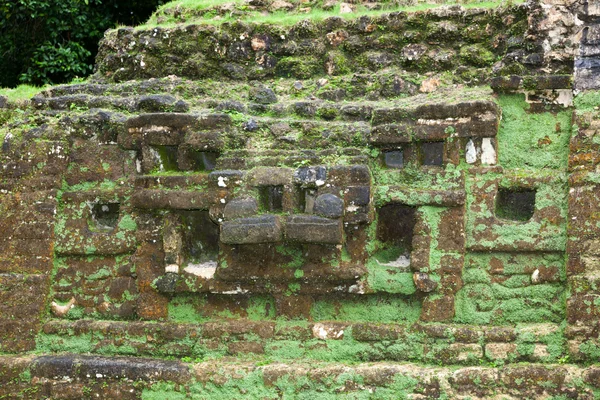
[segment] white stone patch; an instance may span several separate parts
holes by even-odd
[[[200,264],[190,264],[184,268],[185,273],[186,272],[205,279],[212,279],[215,274],[217,266],[217,261],[210,261]]]
[[[357,294],[365,294],[364,285],[362,281],[358,283],[353,285],[352,285],[348,288],[348,292],[350,293]]]
[[[220,202],[223,204],[227,203],[225,202],[227,201],[223,198],[219,200],[221,201]]]
[[[379,265],[383,266],[396,268],[403,269],[409,269],[410,265],[410,255],[400,255],[396,260],[386,263],[382,263],[378,260],[376,260]]]
[[[573,105],[573,91],[569,89],[558,89],[557,92],[558,92],[558,96],[555,101],[558,104],[563,106],[564,107],[569,107]]]
[[[244,294],[248,292],[248,290],[241,289],[239,286],[234,290],[221,292],[221,294],[227,294],[231,295],[240,294]]]
[[[346,208],[346,210],[349,212],[355,212],[359,210],[359,207],[354,205],[351,205]]]
[[[150,125],[140,129],[142,130],[144,134],[151,133],[162,133],[169,134],[171,130],[170,131],[170,127],[164,126]]]
[[[165,267],[165,272],[168,273],[179,273],[179,266],[176,264],[170,264]]]
[[[227,180],[229,180],[225,177],[219,176],[218,179],[218,186],[221,187],[227,187],[226,179]]]
[[[477,160],[477,150],[474,143],[472,139],[470,139],[467,144],[466,147],[465,153],[466,161],[468,164],[472,164],[476,162]]]
[[[482,138],[482,147],[481,162],[484,164],[492,165],[496,164],[496,152],[492,143],[492,138]]]
[[[312,331],[314,337],[322,340],[331,339],[339,339],[343,338],[344,332],[344,328],[337,326],[328,326],[322,323],[318,323],[313,326]]]
[[[532,283],[538,283],[539,281],[539,269],[537,269],[532,273],[531,278]]]
[[[315,184],[317,185],[315,186],[322,186],[326,183],[322,180],[316,180]]]

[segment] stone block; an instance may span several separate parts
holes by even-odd
[[[223,149],[225,145],[225,141],[221,132],[217,131],[196,131],[192,132],[188,132],[185,136],[184,143],[191,148],[198,151],[219,151]]]
[[[290,319],[306,319],[310,318],[310,311],[315,300],[311,296],[294,294],[295,295],[287,296],[284,295],[275,297],[275,303],[278,316],[284,316]]]
[[[249,100],[250,100],[259,104],[270,104],[277,103],[278,99],[274,91],[270,88],[263,86],[256,87],[252,87],[249,92]]]
[[[251,218],[244,218],[233,221],[227,221],[222,224],[220,239],[223,243],[232,244],[243,244],[266,243],[278,242],[282,240],[282,234],[283,230],[278,217],[274,215],[265,215]]]
[[[369,140],[370,143],[376,145],[392,145],[410,143],[412,139],[412,135],[411,133],[414,127],[412,124],[406,124],[394,123],[392,124],[385,124],[376,126],[372,128]]]
[[[428,297],[423,300],[422,309],[420,319],[426,322],[438,322],[451,320],[454,316],[455,311],[454,304],[454,296],[436,296],[434,297]]]
[[[4,352],[11,352],[18,353],[33,350],[35,346],[35,339],[41,323],[41,315],[46,306],[46,299],[49,283],[48,276],[40,275],[0,274],[0,350]]]
[[[429,274],[421,272],[415,272],[413,275],[413,281],[418,290],[422,292],[428,293],[433,291],[438,287],[438,283],[430,278]]]
[[[151,131],[159,127],[168,127],[172,129],[179,130],[194,125],[197,121],[197,117],[191,114],[175,113],[152,113],[148,114],[142,114],[128,119],[125,123],[125,127],[131,132],[139,128],[145,131]]]
[[[213,204],[217,203],[218,199],[212,196],[219,194],[210,194],[206,192],[171,191],[151,190],[143,190],[135,193],[131,198],[131,202],[134,207],[142,209],[207,209]]]
[[[328,168],[328,182],[335,186],[339,186],[370,185],[371,181],[371,177],[369,169],[366,165],[353,165],[351,166],[334,166]]]
[[[365,342],[390,341],[397,340],[405,336],[405,328],[400,325],[384,325],[369,323],[352,324],[352,336],[355,340]]]
[[[253,198],[246,198],[234,199],[227,203],[224,209],[223,214],[225,220],[230,220],[247,217],[254,215],[258,212],[258,206],[257,201]]]
[[[342,216],[344,211],[344,203],[342,199],[335,195],[331,194],[322,194],[316,198],[314,205],[314,213],[327,218],[338,218]]]
[[[298,215],[288,216],[286,221],[285,232],[286,240],[307,243],[315,243],[338,244],[342,243],[342,225],[340,220],[333,220],[316,216]]]
[[[507,360],[511,355],[516,356],[518,355],[517,350],[517,345],[513,343],[489,343],[485,345],[485,353],[486,357],[492,360]]]
[[[228,353],[232,355],[247,354],[264,354],[264,346],[261,342],[249,341],[239,341],[237,342],[233,342],[228,345]]]
[[[348,324],[344,323],[332,322],[325,323],[317,323],[313,325],[312,330],[313,337],[317,339],[326,340],[339,340],[343,339],[345,330],[348,328]]]
[[[189,106],[185,101],[179,101],[173,96],[161,94],[153,94],[142,96],[137,100],[136,107],[139,111],[152,112],[167,112],[171,111],[180,112],[188,112]]]
[[[287,185],[292,182],[293,170],[288,168],[276,167],[258,167],[249,172],[248,177],[249,183],[254,186],[270,186]]]
[[[371,191],[369,186],[353,186],[347,188],[344,193],[344,199],[346,203],[350,206],[367,206],[370,202],[370,197]]]
[[[323,166],[317,166],[315,167],[301,167],[295,171],[293,177],[294,183],[298,184],[304,187],[313,187],[320,186],[324,184],[327,178],[327,168]]]

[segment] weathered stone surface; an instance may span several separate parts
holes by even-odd
[[[224,209],[223,213],[225,220],[231,220],[239,218],[248,217],[256,214],[258,210],[258,206],[256,200],[252,198],[241,198],[239,199],[235,199],[227,203]]]
[[[227,221],[222,224],[220,240],[224,243],[231,244],[241,244],[264,243],[268,243],[281,241],[283,236],[283,230],[278,217],[274,215],[265,215],[263,216],[248,218],[244,218],[233,221]]]
[[[277,102],[277,97],[274,91],[270,88],[262,86],[257,87],[250,88],[249,97],[250,100],[260,104],[271,104]]]
[[[342,216],[344,211],[344,204],[343,200],[336,196],[332,194],[324,194],[317,197],[314,204],[314,212],[319,215],[328,218],[338,218]]]
[[[598,42],[597,15],[594,6],[546,0],[491,9],[456,6],[366,16],[358,6],[356,18],[311,19],[314,12],[335,4],[284,4],[287,13],[307,17],[290,27],[246,23],[247,18],[281,6],[253,0],[244,6],[225,4],[192,11],[185,5],[163,7],[152,19],[153,28],[122,28],[106,33],[94,82],[48,88],[29,101],[0,104],[0,234],[0,351],[31,356],[0,356],[0,398],[69,398],[214,397],[216,393],[240,397],[272,398],[311,395],[381,398],[591,398],[598,384],[594,362],[598,344],[600,237],[598,201],[599,132],[597,94],[585,90],[594,86]],[[532,193],[523,221],[506,211],[502,193]],[[188,366],[164,359],[212,360]],[[363,8],[378,9],[384,5],[365,3]],[[217,22],[233,15],[237,22]]]
[[[134,381],[142,381],[163,380],[183,383],[190,379],[190,372],[186,365],[177,361],[167,361],[147,359],[113,357],[109,358],[104,357],[64,355],[66,356],[43,356],[36,358],[32,364],[31,371],[33,376],[50,378],[65,377],[85,379],[93,377],[97,379],[130,379]]]
[[[40,326],[43,311],[47,300],[46,298],[49,285],[49,280],[47,276],[41,275],[0,274],[0,349],[5,352],[14,353],[29,351],[35,348],[35,337]]]
[[[340,221],[314,216],[294,215],[287,217],[285,227],[285,238],[290,241],[308,243],[317,243],[338,244],[342,243],[342,225]]]
[[[417,289],[421,291],[426,293],[431,292],[437,288],[438,283],[432,280],[427,273],[415,272],[413,275],[413,280]]]
[[[316,167],[304,167],[300,168],[294,172],[294,182],[307,187],[311,186],[322,186],[325,182],[327,178],[327,169],[321,165]]]

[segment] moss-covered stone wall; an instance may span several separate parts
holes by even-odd
[[[0,97],[0,354],[0,398],[196,398],[200,399],[271,398],[435,399],[440,398],[555,398],[592,399],[600,397],[598,321],[599,200],[598,187],[600,86],[595,74],[597,7],[591,3],[529,1],[525,4],[479,7],[454,5],[412,10],[370,13],[356,7],[352,17],[308,15],[293,25],[248,21],[265,5],[235,5],[240,21],[222,21],[220,11],[190,8],[190,1],[160,9],[147,26],[109,30],[102,43],[95,76],[87,82],[49,88],[24,101]]]

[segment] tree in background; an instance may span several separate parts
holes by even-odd
[[[0,87],[14,87],[21,83],[40,85],[50,83],[60,83],[69,81],[76,77],[85,77],[92,72],[94,60],[98,47],[98,42],[106,29],[114,27],[118,24],[129,25],[136,25],[145,21],[164,0],[0,0]]]

